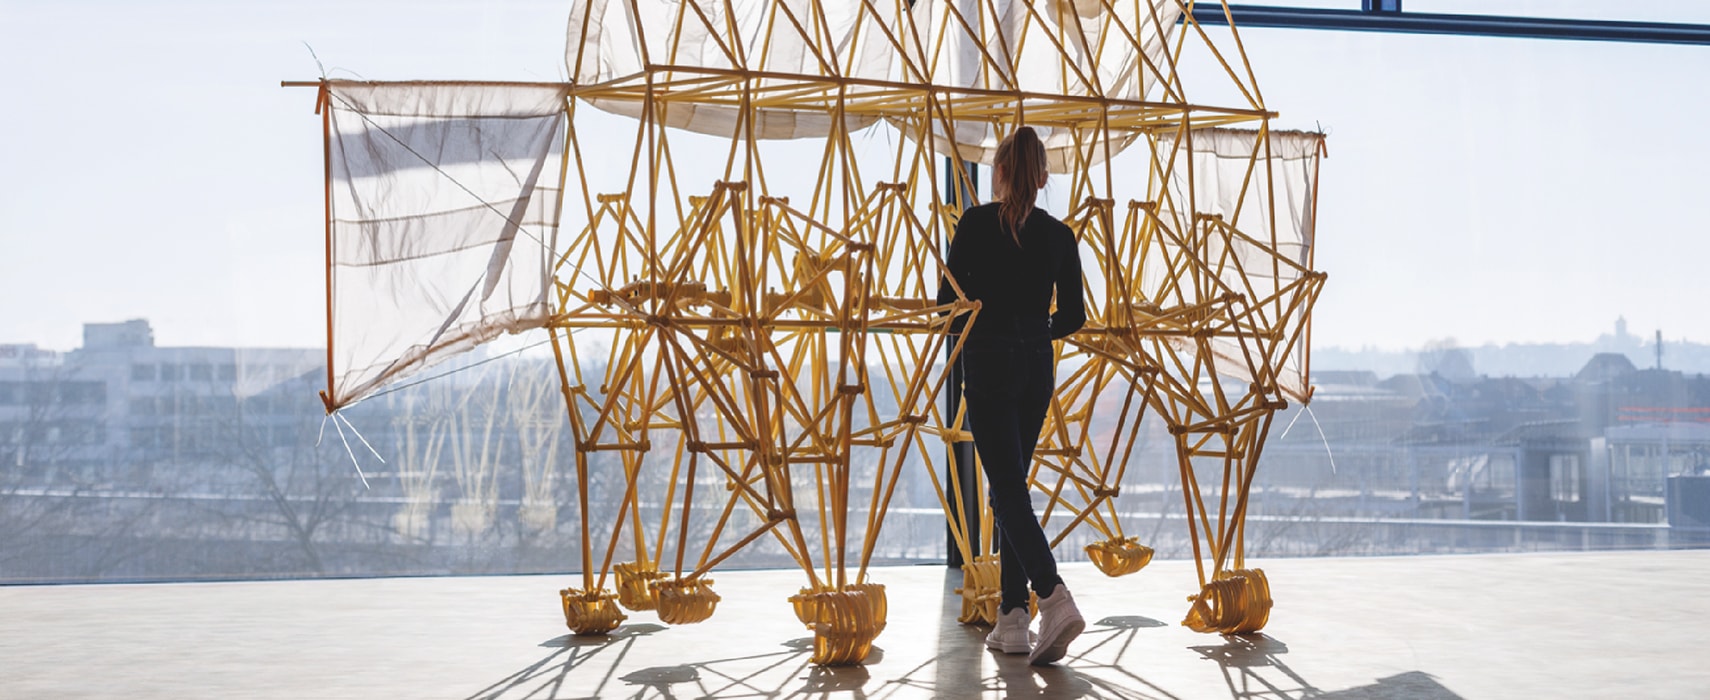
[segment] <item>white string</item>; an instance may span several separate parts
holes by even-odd
[[[333,423],[338,433],[350,459],[366,489],[371,489],[350,446],[342,428],[338,420],[334,420]]]
[[[1296,413],[1279,437],[1278,440],[1286,438],[1289,432],[1301,416],[1304,414],[1310,415],[1314,423],[1321,438],[1321,442],[1324,444],[1333,474],[1337,472],[1333,456],[1327,438],[1309,404],[1302,406],[1303,411]]]
[[[1322,443],[1325,448],[1327,456],[1329,460],[1333,475],[1337,473],[1337,470],[1327,437],[1322,429],[1321,425],[1316,418],[1309,405],[1302,406],[1311,418],[1321,438]]]
[[[1298,420],[1303,412],[1297,412],[1296,414],[1282,432],[1278,439],[1282,439],[1286,438],[1289,432]]]
[[[326,415],[323,415],[323,419],[319,429],[315,446],[317,448],[322,444],[322,440],[324,436],[324,430],[327,420],[330,416],[330,414]]]
[[[343,420],[346,426],[350,428],[353,434],[355,434],[362,443],[382,464],[386,463],[383,457],[372,447],[361,433],[354,426],[347,418],[343,417],[342,412],[337,412],[336,415],[339,420]]]
[[[431,376],[388,388],[363,397],[354,402],[342,406],[340,410],[356,405],[362,401],[383,396],[416,386],[515,355],[551,342],[551,337],[520,348]],[[585,328],[577,328],[565,334],[568,337],[573,336]]]

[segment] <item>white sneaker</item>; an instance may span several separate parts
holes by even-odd
[[[1037,643],[1030,654],[1029,663],[1035,665],[1045,665],[1053,663],[1065,656],[1070,642],[1085,630],[1085,621],[1065,585],[1059,583],[1049,595],[1039,599],[1038,604],[1041,622]]]
[[[992,631],[986,636],[985,643],[988,648],[1007,654],[1026,654],[1031,652],[1036,635],[1029,630],[1031,620],[1029,612],[1026,608],[1017,608],[1005,613],[1000,614]]]

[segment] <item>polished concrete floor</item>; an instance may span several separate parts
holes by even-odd
[[[640,612],[606,639],[567,636],[555,593],[573,577],[524,576],[188,584],[0,587],[0,698],[652,698],[1226,698],[1710,698],[1710,551],[1643,552],[1263,561],[1277,602],[1270,624],[1259,636],[1225,637],[1192,633],[1178,624],[1195,581],[1191,562],[1165,561],[1123,579],[1109,579],[1081,564],[1064,569],[1091,624],[1061,666],[1042,670],[982,648],[983,630],[955,623],[957,574],[937,566],[878,569],[873,578],[889,587],[889,627],[864,666],[828,669],[809,665],[806,634],[783,600],[801,584],[800,572],[727,572],[715,577],[723,602],[711,621],[671,628]]]

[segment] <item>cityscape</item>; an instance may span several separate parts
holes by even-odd
[[[571,571],[581,561],[573,478],[575,454],[553,361],[524,354],[468,357],[327,419],[316,392],[325,382],[325,350],[157,346],[148,321],[85,324],[82,346],[63,352],[20,343],[0,345],[0,537],[0,582],[155,580]],[[1410,371],[1395,371],[1399,353],[1318,352],[1310,409],[1292,405],[1273,426],[1253,490],[1247,540],[1251,557],[1678,547],[1710,540],[1710,383],[1704,346],[1684,342],[1658,349],[1617,322],[1614,332],[1585,344],[1469,350],[1445,343],[1414,353]],[[1176,465],[1160,423],[1153,423],[1129,465],[1118,508],[1162,559],[1189,557]],[[889,563],[941,561],[947,556],[943,516],[924,461],[918,460],[898,491],[878,552]],[[622,465],[608,453],[589,458],[590,489],[623,489]],[[786,553],[758,542],[727,562],[729,568],[788,564]],[[1085,558],[1072,536],[1059,549],[1065,559]],[[1486,367],[1530,367],[1535,373],[1493,375]],[[613,523],[595,513],[590,530],[609,532]],[[659,508],[641,498],[639,516]]]

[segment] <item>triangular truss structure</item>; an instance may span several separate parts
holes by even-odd
[[[793,610],[815,634],[815,663],[858,663],[885,625],[885,589],[866,574],[903,468],[922,461],[947,507],[982,484],[938,480],[944,445],[969,439],[960,408],[945,411],[939,400],[960,347],[948,321],[965,313],[978,324],[976,301],[936,302],[946,242],[975,184],[965,167],[941,184],[939,160],[988,162],[1000,138],[1022,123],[1041,131],[1072,206],[1067,215],[1086,259],[1089,324],[1059,345],[1059,385],[1031,477],[1051,499],[1045,515],[1099,534],[1086,552],[1110,576],[1138,572],[1152,552],[1124,530],[1116,502],[1143,415],[1157,415],[1174,438],[1200,579],[1186,623],[1199,631],[1248,632],[1263,627],[1270,607],[1267,579],[1242,559],[1246,497],[1272,417],[1289,401],[1307,401],[1310,313],[1325,276],[1312,267],[1320,134],[1275,132],[1237,32],[1200,27],[1185,0],[852,0],[583,0],[570,9],[566,84],[322,81],[319,104],[327,133],[329,410],[339,409],[406,375],[508,331],[551,334],[575,446],[583,551],[581,584],[562,592],[567,624],[584,635],[614,630],[628,610],[655,610],[667,623],[701,622],[717,608],[710,572],[739,549],[768,538],[800,565],[807,579]],[[996,611],[996,559],[968,546],[990,515],[947,516],[965,560],[964,621],[992,621]],[[1217,66],[1244,103],[1223,108],[1192,103],[1179,66],[1190,60]],[[616,464],[623,470],[623,493],[590,493],[590,470]],[[610,518],[606,541],[592,542],[593,518]]]

